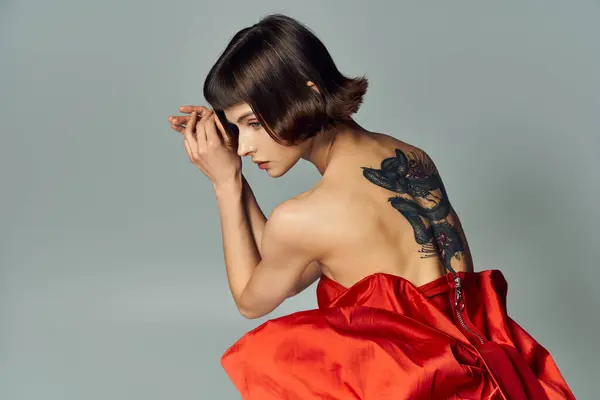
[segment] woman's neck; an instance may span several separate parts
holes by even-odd
[[[339,124],[335,127],[329,130],[318,134],[314,137],[310,139],[310,143],[302,157],[302,158],[315,165],[321,175],[323,175],[336,151],[346,141],[365,131],[366,130],[359,125],[351,118],[349,121]]]

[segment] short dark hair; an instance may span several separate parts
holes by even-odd
[[[349,78],[340,73],[326,47],[305,25],[290,17],[280,14],[272,14],[262,18],[259,22],[236,33],[211,69],[204,83],[204,97],[213,108],[227,130],[237,139],[235,127],[227,122],[222,110],[236,104],[247,103],[272,138],[279,143],[288,145],[297,143],[314,136],[340,122],[349,119],[352,114],[357,112],[367,90],[368,82],[366,77]],[[319,93],[306,85],[310,80],[318,87]]]

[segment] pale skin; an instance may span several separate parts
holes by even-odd
[[[324,274],[346,287],[375,272],[383,272],[403,277],[415,285],[426,283],[446,273],[438,258],[423,258],[419,252],[420,247],[414,240],[410,224],[387,203],[390,191],[374,185],[363,177],[361,167],[378,167],[383,159],[393,154],[395,148],[426,155],[422,150],[384,134],[367,131],[352,120],[295,146],[283,146],[274,141],[260,124],[248,104],[241,103],[224,110],[227,120],[237,126],[239,131],[238,148],[232,149],[225,131],[213,111],[201,106],[181,106],[180,111],[189,115],[168,117],[173,129],[183,134],[185,150],[192,164],[201,170],[213,184],[220,211],[226,269],[231,292],[240,314],[247,318],[257,318],[269,314],[286,299],[302,291]],[[267,219],[258,205],[250,187],[242,174],[241,156],[250,156],[254,162],[268,161],[266,172],[272,177],[282,176],[301,158],[313,164],[322,176],[314,188],[277,206]],[[473,271],[471,255],[457,215],[453,210],[446,220],[457,227],[466,246],[459,259],[452,259],[452,268],[458,271]]]

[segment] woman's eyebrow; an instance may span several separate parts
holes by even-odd
[[[239,123],[244,119],[249,116],[254,114],[253,111],[249,111],[243,114],[238,118],[237,123]]]

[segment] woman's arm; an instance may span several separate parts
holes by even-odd
[[[240,175],[226,184],[214,185],[215,193],[219,208],[225,265],[230,289],[235,302],[239,310],[239,300],[256,267],[261,259],[246,210],[244,198],[244,178]],[[261,232],[264,228],[264,220],[261,224],[260,217],[255,230]]]
[[[252,233],[257,249],[260,255],[261,249],[262,237],[267,219],[261,209],[249,184],[242,174],[242,198],[246,215],[251,228]],[[292,297],[301,292],[317,280],[321,275],[321,268],[317,261],[313,261],[305,270],[295,290],[290,293],[287,297]]]
[[[261,258],[262,239],[267,219],[262,212],[248,183],[241,172],[241,160],[231,145],[231,140],[213,112],[201,106],[181,106],[179,111],[192,114],[188,116],[170,116],[171,128],[184,135],[184,145],[190,161],[204,173],[213,183],[220,209],[224,249],[226,261],[231,258],[237,259],[237,255],[231,256],[228,248],[233,247],[234,251],[239,246],[239,254],[247,258],[240,268],[235,261],[236,271],[227,270],[231,292],[237,305],[240,294],[251,277]],[[298,283],[291,288],[287,296],[290,297],[301,291],[315,281],[321,275],[318,263],[311,263],[302,270]]]
[[[214,186],[216,196],[219,206],[225,262],[230,289],[237,307],[241,314],[248,318],[256,318],[267,314],[293,293],[301,283],[302,278],[312,261],[318,258],[318,243],[314,237],[307,234],[305,212],[301,212],[302,208],[294,205],[289,201],[277,207],[268,223],[264,224],[261,240],[262,258],[259,253],[246,212],[243,196],[243,179],[241,174],[234,179]],[[269,239],[265,239],[269,231]]]
[[[279,306],[300,284],[303,275],[314,260],[318,260],[325,254],[326,250],[323,246],[324,242],[315,227],[314,207],[305,200],[290,199],[275,208],[268,219],[263,234],[261,246],[262,258],[236,302],[241,315],[251,319],[261,317],[268,314]],[[231,268],[240,268],[241,260],[232,258],[231,262],[238,262]]]
[[[242,198],[245,210],[253,235],[257,248],[260,251],[262,236],[267,219],[261,209],[249,184],[244,176],[242,174]]]

